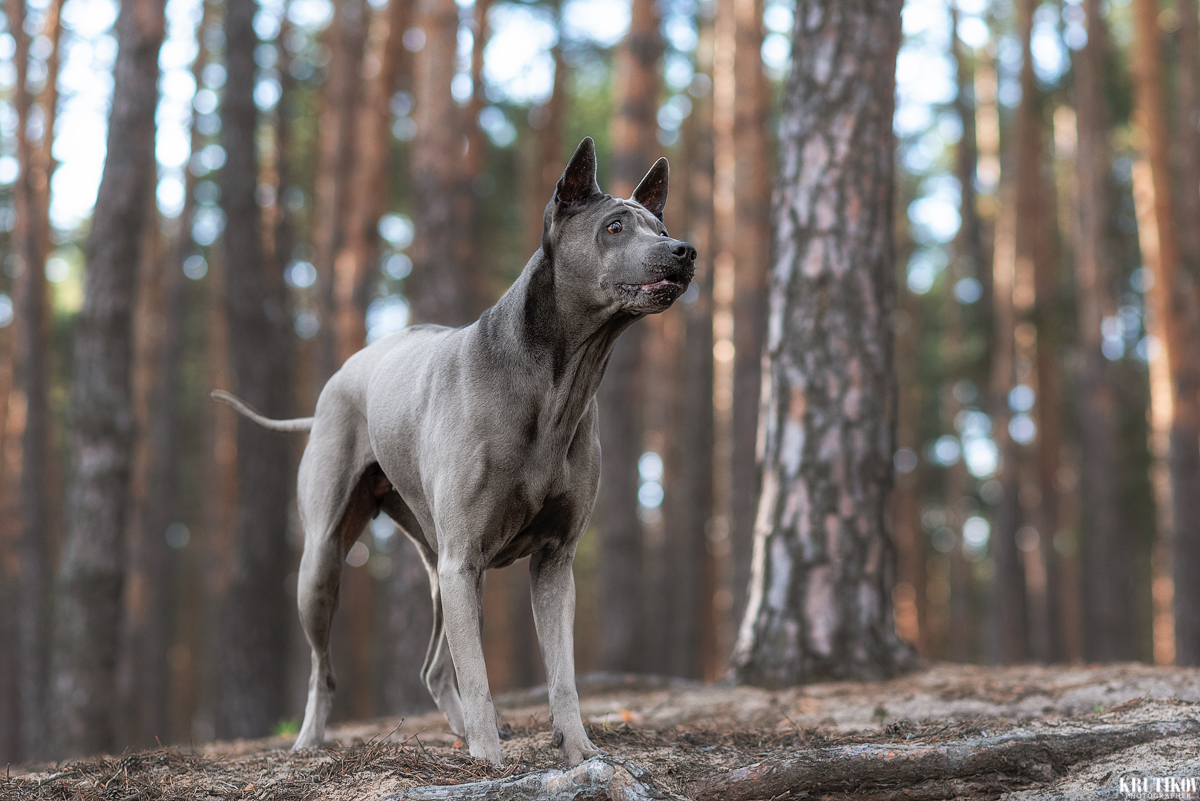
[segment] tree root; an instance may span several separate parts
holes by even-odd
[[[854,790],[866,797],[891,798],[944,798],[962,794],[963,782],[987,786],[1017,779],[1036,784],[1051,783],[1071,765],[1158,739],[1200,734],[1200,720],[1178,721],[1102,727],[1093,730],[1062,733],[1025,731],[946,744],[869,744],[817,749],[788,759],[770,759],[702,781],[691,788],[695,801],[747,801],[793,796],[830,794]],[[938,795],[936,784],[941,784],[951,795]]]
[[[384,801],[519,801],[683,801],[680,797],[657,787],[645,771],[631,763],[600,755],[569,770],[541,770],[510,778],[456,785],[418,787],[388,796]]]

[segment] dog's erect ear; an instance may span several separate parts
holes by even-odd
[[[652,167],[634,191],[632,199],[640,204],[661,220],[667,199],[669,170],[666,158],[660,158]]]
[[[565,169],[556,186],[553,202],[558,205],[568,207],[582,205],[592,198],[601,194],[596,178],[597,167],[594,141],[587,136],[580,144]]]

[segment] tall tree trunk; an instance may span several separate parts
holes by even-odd
[[[1084,658],[1090,661],[1134,660],[1138,655],[1138,643],[1129,633],[1137,629],[1130,540],[1123,530],[1120,508],[1120,473],[1116,449],[1120,438],[1112,380],[1102,350],[1102,321],[1116,311],[1109,223],[1113,201],[1108,123],[1102,75],[1108,49],[1107,26],[1101,12],[1101,0],[1086,0],[1088,42],[1075,59],[1075,104],[1077,128],[1074,265],[1079,343],[1084,357],[1077,398],[1081,433],[1082,523],[1081,530],[1083,638]]]
[[[769,377],[762,419],[766,445],[749,601],[733,657],[736,676],[744,682],[775,687],[824,677],[877,678],[893,675],[913,663],[912,652],[895,634],[890,603],[896,559],[886,523],[886,507],[892,483],[896,394],[891,327],[895,296],[893,225],[893,117],[896,57],[900,38],[900,3],[895,0],[830,5],[806,0],[797,4],[793,40],[794,63],[787,82],[780,141],[781,175],[775,210],[776,240],[768,328]]]
[[[642,669],[641,627],[643,587],[642,532],[638,514],[638,462],[643,446],[643,396],[642,353],[644,346],[644,326],[634,326],[625,332],[615,347],[598,394],[602,466],[597,519],[599,527],[599,596],[605,600],[600,613],[601,669],[626,671]],[[630,30],[615,56],[615,114],[612,131],[613,149],[610,190],[614,196],[629,197],[652,163],[656,142],[659,81],[657,66],[663,47],[659,32],[659,16],[653,0],[633,0]]]
[[[698,252],[693,288],[683,300],[683,331],[676,358],[680,363],[678,400],[666,447],[669,479],[664,518],[664,551],[668,555],[669,573],[662,589],[670,627],[667,640],[668,670],[675,675],[711,680],[717,677],[714,607],[715,567],[708,544],[713,510],[713,439],[714,435],[712,331],[713,293],[713,183],[712,94],[708,92],[696,99],[692,113],[685,119],[680,157],[683,174],[675,180],[682,207],[683,237],[695,245]],[[712,78],[713,27],[711,18],[701,18],[695,68],[697,73]]]
[[[475,304],[472,282],[476,277],[471,265],[461,259],[458,243],[463,234],[455,215],[464,144],[461,112],[449,91],[455,70],[459,16],[455,0],[416,0],[417,25],[424,34],[425,43],[414,59],[414,81],[416,134],[411,149],[411,183],[414,197],[420,198],[414,213],[413,274],[407,279],[413,323],[432,322],[455,326],[471,323],[482,310]]]
[[[963,376],[964,368],[962,352],[963,312],[956,295],[957,281],[979,277],[985,259],[974,183],[978,158],[973,70],[963,50],[961,41],[956,34],[952,38],[952,52],[956,65],[958,91],[954,104],[964,130],[955,151],[956,174],[959,182],[961,226],[955,242],[955,261],[947,276],[946,291],[947,326],[943,337],[944,357],[950,376]],[[975,653],[974,621],[970,606],[975,584],[963,541],[964,506],[967,490],[966,460],[961,459],[946,470],[946,504],[951,513],[956,542],[950,555],[949,648],[947,655],[952,661],[969,662]],[[942,401],[944,427],[951,432],[961,408],[952,385]],[[956,6],[952,8],[953,30],[958,31]]]
[[[345,329],[352,321],[343,319],[339,293],[353,294],[353,280],[345,290],[339,285],[352,278],[353,269],[345,267],[340,271],[344,277],[339,279],[337,261],[347,249],[347,240],[358,221],[352,217],[355,206],[367,201],[357,195],[362,185],[354,182],[363,140],[355,125],[361,120],[360,97],[364,99],[362,72],[369,6],[362,0],[335,0],[334,19],[327,32],[330,55],[329,70],[322,89],[315,192],[316,218],[314,224],[315,265],[318,277],[317,303],[321,325],[316,339],[317,363],[317,392],[339,367],[344,359],[341,355],[344,337],[354,335]],[[377,113],[387,115],[389,96],[377,109]]]
[[[402,50],[400,39],[406,26],[407,3],[392,0],[385,11],[372,12],[369,28],[363,20],[359,25],[367,30],[368,47],[364,59],[360,43],[357,64],[366,83],[357,106],[348,110],[358,121],[349,128],[354,141],[348,146],[350,176],[337,176],[338,182],[346,180],[346,201],[349,205],[344,228],[333,264],[333,298],[336,309],[335,328],[330,332],[336,339],[336,365],[341,364],[367,343],[366,312],[375,283],[380,256],[378,222],[387,209],[392,139],[389,104],[396,87],[398,61]],[[337,639],[337,656],[349,662],[339,706],[352,718],[361,719],[374,714],[372,667],[372,629],[374,622],[374,586],[370,572],[360,566],[345,569],[342,584],[340,617],[346,624],[338,628],[347,635]],[[367,13],[365,3],[358,13]],[[330,99],[342,102],[335,94]]]
[[[1191,665],[1200,663],[1200,592],[1193,577],[1200,568],[1200,370],[1194,344],[1189,341],[1189,321],[1195,297],[1181,276],[1170,175],[1169,140],[1157,22],[1158,0],[1137,0],[1133,5],[1134,31],[1133,58],[1135,98],[1134,128],[1140,155],[1134,166],[1134,193],[1143,263],[1155,278],[1149,297],[1154,314],[1152,332],[1160,342],[1158,370],[1165,366],[1170,381],[1154,381],[1155,365],[1151,364],[1151,393],[1169,392],[1169,398],[1156,401],[1165,412],[1170,488],[1170,508],[1158,511],[1170,523],[1173,540],[1176,664]]]
[[[734,0],[735,30],[734,72],[735,88],[733,137],[735,152],[734,216],[736,235],[731,243],[735,289],[733,301],[734,344],[731,470],[731,504],[733,559],[734,619],[743,613],[749,580],[755,517],[761,475],[756,453],[763,360],[769,254],[771,189],[768,116],[770,97],[761,59],[763,0]]]
[[[20,567],[16,585],[16,632],[18,715],[23,757],[34,758],[46,755],[50,733],[46,718],[48,664],[50,653],[50,514],[47,490],[50,431],[46,361],[48,329],[46,280],[44,270],[49,232],[46,208],[49,175],[35,143],[29,140],[27,125],[34,102],[27,87],[30,38],[25,29],[25,0],[9,0],[9,28],[15,40],[16,81],[12,94],[17,113],[16,149],[20,171],[12,192],[17,224],[12,235],[16,272],[14,279],[13,379],[7,400],[6,475],[14,484],[19,531],[17,550]],[[43,141],[53,136],[52,128],[44,130]]]
[[[988,547],[995,566],[989,600],[987,645],[989,662],[1016,663],[1028,657],[1029,604],[1027,578],[1017,541],[1022,515],[1019,499],[1021,451],[1009,432],[1010,415],[1009,394],[1015,384],[1031,382],[1037,334],[1017,337],[1018,328],[1032,310],[1035,299],[1036,232],[1042,223],[1040,166],[1042,154],[1041,103],[1029,50],[1036,2],[1021,0],[1017,9],[1017,28],[1023,50],[1021,73],[1022,96],[1014,117],[1008,162],[1013,175],[1007,182],[1012,210],[1008,210],[1002,197],[997,225],[993,271],[994,334],[990,394],[994,439],[1000,451],[999,480],[1004,488]]]
[[[216,717],[217,736],[249,737],[267,734],[283,712],[284,660],[286,653],[286,596],[282,589],[289,564],[286,530],[290,480],[287,440],[240,417],[237,428],[237,471],[239,479],[232,568],[221,611],[222,651],[218,668],[220,692]],[[222,102],[222,137],[228,160],[221,174],[221,202],[227,221],[223,239],[225,266],[225,311],[228,323],[228,351],[235,393],[271,417],[285,417],[288,404],[286,337],[289,322],[277,265],[264,265],[261,213],[255,195],[259,174],[255,142],[258,114],[253,98],[256,69],[253,53],[258,43],[251,23],[258,4],[251,0],[231,0],[226,4],[224,25],[227,75]]]
[[[132,368],[133,408],[136,434],[131,469],[121,647],[118,656],[118,677],[121,713],[118,722],[118,742],[122,745],[148,746],[167,735],[164,727],[167,686],[166,650],[169,622],[169,554],[163,527],[147,518],[152,501],[151,484],[162,472],[170,469],[170,453],[166,463],[154,463],[154,435],[160,433],[158,415],[171,412],[160,407],[164,381],[162,355],[167,324],[165,257],[156,198],[151,194],[145,198],[147,206],[138,276],[138,289],[133,321],[133,361]],[[160,484],[154,488],[161,492],[167,489]]]
[[[164,34],[164,1],[137,0],[122,5],[117,24],[119,45],[106,159],[89,238],[84,304],[76,325],[71,412],[72,478],[68,501],[66,536],[58,575],[53,684],[57,754],[68,756],[112,749],[117,696],[115,678],[124,573],[124,536],[133,429],[130,366],[132,351],[132,311],[148,196],[154,193],[154,176],[147,153],[153,152],[157,98],[158,53]]]

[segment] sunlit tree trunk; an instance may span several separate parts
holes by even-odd
[[[392,0],[385,9],[372,12],[365,58],[360,43],[357,63],[366,84],[356,107],[347,112],[356,116],[349,152],[345,226],[333,264],[333,292],[336,309],[336,364],[341,364],[367,343],[366,311],[378,279],[380,251],[378,224],[388,206],[392,144],[390,102],[396,88],[402,52],[401,38],[407,25],[408,3]],[[348,657],[343,701],[352,717],[360,719],[373,715],[372,646],[374,583],[369,571],[361,567],[347,567],[344,572],[341,592],[342,626],[349,636],[339,639],[339,656]],[[415,653],[406,665],[396,665],[397,670],[411,668]]]
[[[1151,330],[1159,342],[1158,352],[1151,357],[1151,388],[1157,439],[1165,440],[1170,480],[1169,492],[1159,493],[1161,524],[1169,525],[1173,543],[1176,664],[1200,664],[1200,588],[1194,578],[1200,567],[1200,372],[1196,350],[1189,336],[1190,315],[1194,312],[1195,296],[1179,269],[1180,253],[1176,237],[1176,217],[1171,188],[1170,142],[1157,23],[1159,6],[1156,0],[1136,0],[1132,6],[1135,36],[1132,48],[1135,97],[1134,130],[1140,157],[1133,167],[1134,194],[1143,264],[1155,275],[1149,298],[1153,313]]]
[[[1119,466],[1116,450],[1119,439],[1117,413],[1112,382],[1102,350],[1102,321],[1116,312],[1109,224],[1113,200],[1108,125],[1102,76],[1108,48],[1107,25],[1101,13],[1101,0],[1086,0],[1088,42],[1075,58],[1076,168],[1074,265],[1078,334],[1083,361],[1077,398],[1081,438],[1082,518],[1081,530],[1083,639],[1084,658],[1090,661],[1132,660],[1138,657],[1138,641],[1129,634],[1136,630],[1136,606],[1134,596],[1131,543],[1121,524]]]
[[[55,735],[61,756],[108,750],[112,748],[117,697],[115,679],[124,569],[124,534],[133,430],[130,376],[132,349],[132,310],[148,195],[154,192],[153,172],[146,154],[153,151],[158,72],[158,53],[164,34],[163,0],[140,0],[122,5],[117,24],[119,46],[106,158],[88,243],[85,301],[76,324],[71,413],[72,479],[69,492],[66,536],[58,575],[53,678]]]
[[[283,587],[290,560],[286,534],[290,477],[287,440],[240,417],[237,426],[238,501],[230,577],[221,612],[222,643],[218,666],[220,695],[216,712],[217,736],[256,737],[269,732],[283,712],[284,663],[288,612]],[[259,115],[253,99],[256,70],[254,51],[258,43],[251,23],[258,6],[253,0],[232,0],[226,4],[224,25],[227,78],[222,97],[222,140],[228,158],[221,174],[221,200],[226,219],[222,250],[225,262],[225,310],[228,328],[228,352],[235,393],[271,417],[286,417],[289,398],[285,338],[289,322],[278,265],[264,264],[261,212],[255,196],[259,173],[255,143]]]
[[[351,217],[354,203],[364,201],[357,196],[360,187],[354,180],[362,142],[355,128],[360,119],[360,98],[364,98],[362,74],[369,8],[365,0],[337,0],[333,4],[334,16],[325,38],[330,54],[328,72],[322,88],[318,135],[315,187],[315,215],[313,229],[314,258],[317,271],[317,304],[321,326],[315,341],[317,360],[317,392],[342,363],[340,343],[346,323],[340,319],[339,286],[336,264],[347,244],[348,231],[356,223]],[[385,100],[378,112],[386,115],[388,106]]]
[[[641,629],[643,589],[642,532],[637,513],[638,463],[643,444],[643,396],[642,354],[645,336],[644,323],[626,330],[615,347],[598,394],[602,456],[601,482],[595,515],[599,528],[599,597],[603,598],[600,621],[601,667],[606,670],[636,670],[641,668]],[[629,198],[655,157],[659,90],[658,62],[663,50],[659,29],[659,16],[653,0],[634,0],[630,28],[615,57],[615,113],[612,130],[613,149],[610,185],[605,188],[615,196]]]
[[[893,116],[896,56],[900,38],[900,3],[893,0],[830,5],[803,0],[796,7],[792,69],[786,85],[780,142],[781,172],[775,210],[775,259],[771,282],[767,348],[769,369],[761,424],[766,444],[749,601],[733,657],[735,676],[744,682],[775,687],[824,677],[877,678],[893,675],[913,662],[911,651],[895,634],[890,603],[896,558],[886,523],[895,436],[896,392],[891,329],[895,298],[893,226]]]
[[[455,66],[459,20],[455,0],[416,0],[417,25],[424,34],[424,45],[414,58],[414,82],[416,134],[411,145],[410,174],[413,195],[421,200],[414,208],[413,274],[407,279],[413,322],[431,322],[455,326],[472,322],[481,310],[475,306],[471,282],[475,276],[471,265],[461,260],[458,243],[463,234],[455,215],[464,144],[462,114],[450,92]]]
[[[30,39],[26,29],[25,0],[7,2],[10,29],[15,41],[15,83],[11,97],[17,113],[16,147],[19,173],[12,192],[16,223],[12,238],[15,272],[14,278],[13,373],[6,420],[5,479],[16,501],[17,552],[19,567],[16,584],[16,661],[18,700],[17,718],[23,757],[45,756],[51,735],[46,718],[50,650],[51,516],[47,485],[50,476],[51,442],[48,388],[48,299],[44,269],[49,243],[48,201],[51,166],[47,141],[53,138],[54,109],[43,104],[44,120],[41,143],[30,140],[28,125],[35,102],[27,87]],[[47,10],[54,50],[46,66],[56,75],[60,1]],[[46,87],[46,102],[57,103],[56,88]]]
[[[767,281],[769,258],[771,185],[770,168],[770,131],[767,121],[771,101],[761,59],[763,0],[733,0],[735,27],[734,78],[736,87],[733,134],[735,152],[734,217],[736,233],[731,244],[734,262],[734,344],[731,470],[731,508],[735,603],[733,609],[735,620],[743,612],[749,579],[755,514],[760,484],[760,469],[756,454],[766,312]]]

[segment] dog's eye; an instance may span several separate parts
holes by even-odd
[[[623,224],[619,221],[613,221],[608,225],[606,229],[610,234],[614,234],[618,233],[623,230]]]

